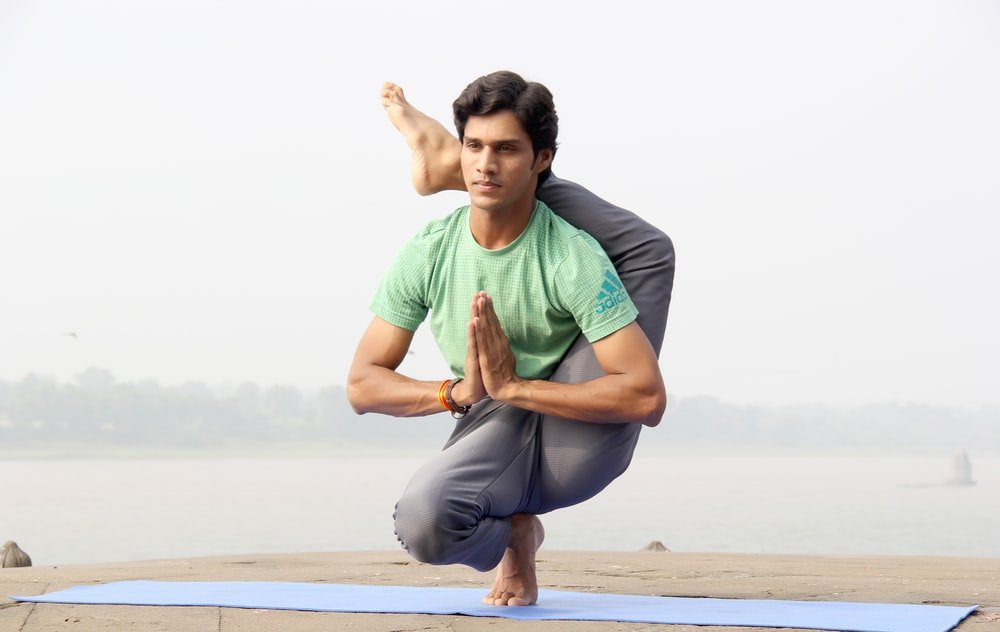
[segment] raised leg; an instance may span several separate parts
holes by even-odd
[[[663,342],[674,277],[675,254],[672,242],[667,235],[638,216],[601,198],[578,184],[558,178],[553,174],[538,189],[537,196],[565,220],[594,237],[606,252],[639,312],[638,322],[658,356]]]
[[[380,94],[382,104],[391,122],[402,134],[412,152],[411,165],[411,177],[414,188],[422,195],[428,195],[445,190],[466,190],[460,167],[460,141],[437,121],[416,109],[406,100],[402,87],[387,81],[382,87]]]

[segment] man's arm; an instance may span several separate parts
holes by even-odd
[[[516,375],[516,361],[492,305],[491,297],[481,295],[473,311],[473,325],[483,388],[494,400],[537,412],[580,421],[613,423],[632,422],[654,427],[659,423],[666,407],[666,392],[655,354],[646,336],[635,321],[592,344],[600,365],[607,375],[585,382],[569,384],[540,380],[523,380]],[[464,381],[455,387],[454,395],[459,404],[469,403],[458,398],[465,396]]]
[[[353,409],[359,414],[374,412],[401,417],[420,416],[443,412],[437,393],[441,383],[436,381],[419,381],[400,374],[396,370],[407,353],[414,333],[375,316],[358,345],[348,378],[347,395]],[[465,360],[465,379],[458,384],[465,387],[464,394],[474,404],[487,396],[481,380],[474,326],[470,320],[467,330],[467,352]],[[476,307],[476,296],[470,306],[470,314]]]
[[[438,382],[419,381],[396,372],[411,344],[414,332],[391,324],[375,316],[358,344],[348,377],[347,395],[353,409],[359,414],[375,412],[396,416],[422,416],[444,411],[437,400]]]

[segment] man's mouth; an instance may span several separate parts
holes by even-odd
[[[500,185],[496,183],[491,181],[486,181],[480,180],[478,181],[474,181],[473,184],[475,187],[485,190],[494,190],[500,187]]]

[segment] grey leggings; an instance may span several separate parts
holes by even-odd
[[[419,561],[435,564],[462,563],[481,571],[495,567],[503,556],[509,535],[509,516],[518,513],[540,514],[584,501],[598,493],[628,467],[642,425],[633,423],[587,423],[548,416],[485,400],[458,422],[444,449],[416,472],[397,504],[395,515],[396,534],[405,549]],[[595,237],[608,254],[639,311],[639,323],[658,354],[662,344],[673,280],[674,252],[669,237],[636,216],[599,198],[578,185],[552,177],[539,188],[538,196],[567,221]],[[580,335],[550,379],[567,383],[583,382],[603,375],[590,344]]]

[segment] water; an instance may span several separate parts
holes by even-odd
[[[1000,557],[1000,459],[976,459],[973,454],[973,487],[943,486],[950,472],[947,458],[672,458],[638,456],[628,471],[599,496],[579,506],[555,512],[543,518],[547,532],[546,549],[635,550],[656,539],[674,551],[738,552],[753,553],[949,555]],[[397,550],[391,518],[394,501],[422,459],[377,458],[299,459],[258,458],[252,459],[77,460],[0,460],[0,480],[5,482],[0,508],[0,541],[13,538],[40,565],[102,562],[235,554],[349,550]]]

